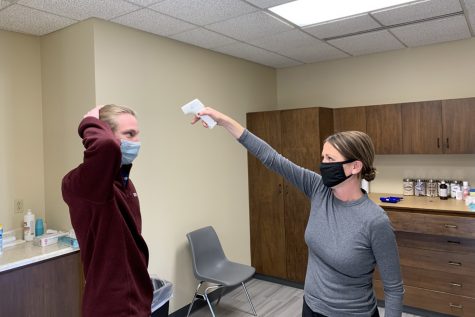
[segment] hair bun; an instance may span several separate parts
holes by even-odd
[[[372,167],[362,175],[362,178],[369,182],[375,179],[376,175],[376,169],[373,167]]]

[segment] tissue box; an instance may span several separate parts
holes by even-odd
[[[47,233],[37,237],[33,239],[33,244],[39,246],[43,247],[57,243],[59,237],[67,235],[67,233],[61,232],[47,232]]]
[[[59,242],[65,245],[67,245],[73,248],[79,248],[79,245],[77,239],[69,237],[70,236],[63,236],[59,238]]]

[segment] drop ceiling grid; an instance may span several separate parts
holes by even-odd
[[[99,1],[85,0],[0,0],[0,29],[36,35],[44,35],[91,17],[96,17],[208,49],[213,50],[273,67],[284,67],[335,59],[355,55],[371,54],[384,51],[464,39],[474,35],[475,23],[475,0],[425,0],[337,20],[302,28],[277,17],[267,9],[292,0],[103,0]],[[396,25],[402,23],[408,25]]]

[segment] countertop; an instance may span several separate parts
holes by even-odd
[[[416,196],[404,196],[399,194],[379,193],[370,193],[369,196],[372,200],[383,208],[398,209],[408,209],[420,211],[433,211],[443,213],[461,215],[471,217],[475,217],[475,212],[470,210],[465,204],[465,201],[450,198],[446,200],[442,200],[438,197]],[[379,197],[389,197],[387,196],[402,197],[404,198],[398,203],[385,203],[380,201]]]
[[[38,262],[46,260],[63,255],[79,251],[79,249],[59,243],[43,247],[33,245],[33,242],[26,242],[21,244],[6,248],[4,248],[3,252],[0,256],[0,273],[13,269],[21,267]]]

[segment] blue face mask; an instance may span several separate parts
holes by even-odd
[[[123,165],[127,165],[132,163],[134,159],[138,156],[138,153],[140,149],[141,144],[140,142],[136,142],[124,140],[121,140],[121,145],[120,145],[122,156],[121,164]]]

